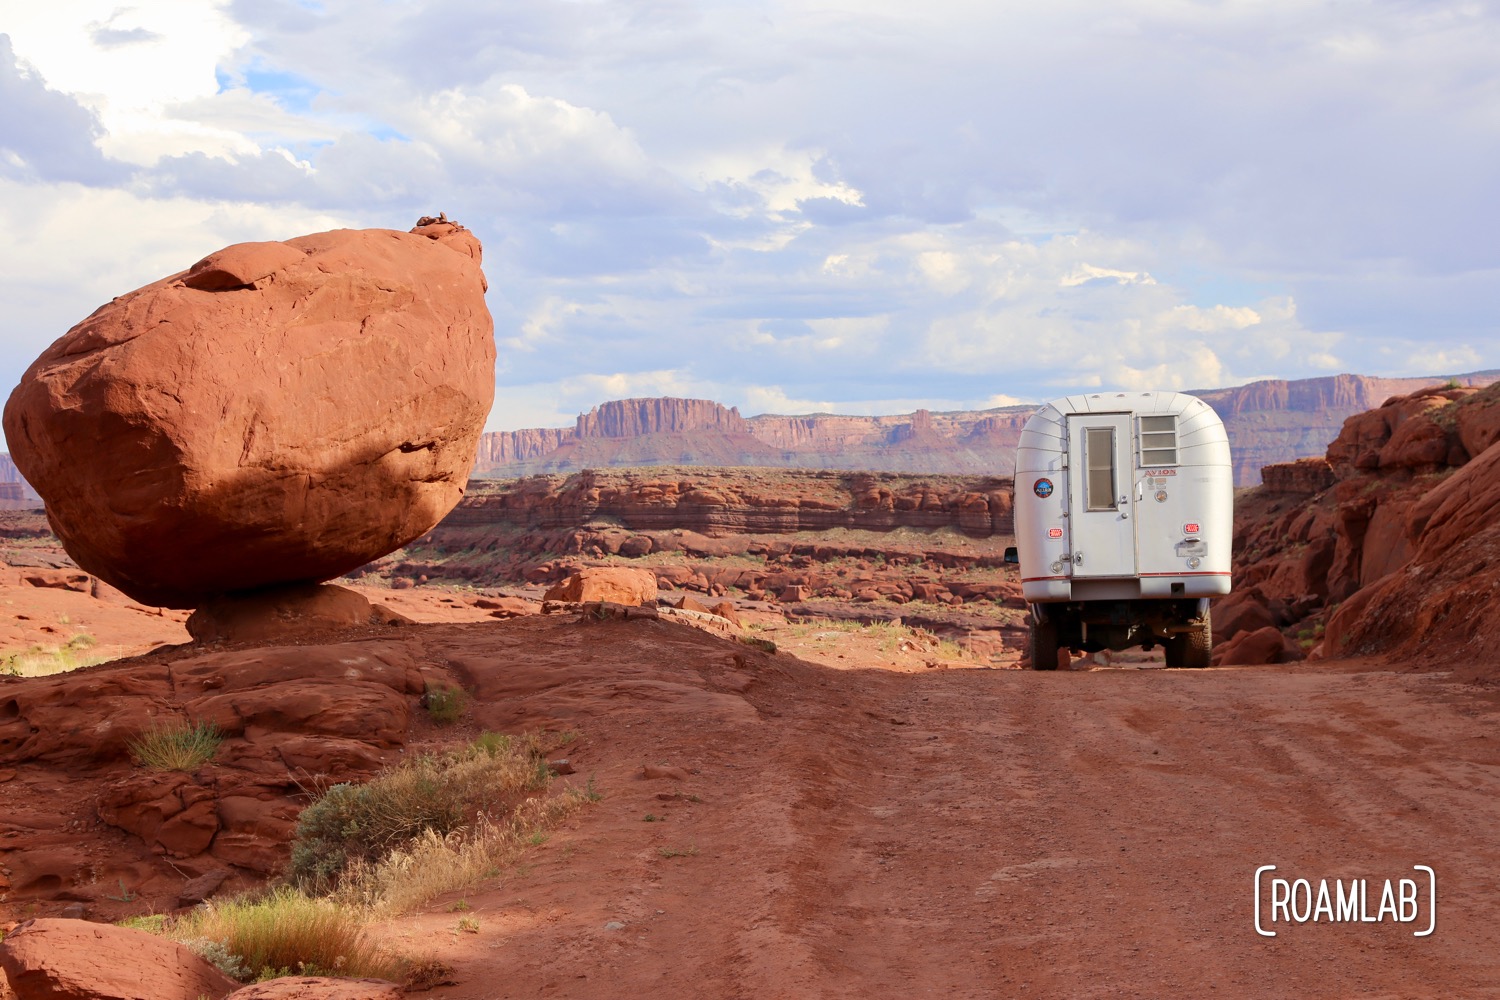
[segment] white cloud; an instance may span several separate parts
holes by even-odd
[[[18,55],[34,67],[51,87],[71,94],[97,114],[106,131],[100,144],[108,155],[131,163],[148,164],[169,154],[195,152],[221,155],[254,153],[256,145],[234,130],[172,117],[172,106],[209,97],[219,91],[215,68],[249,37],[224,10],[224,4],[197,0],[158,0],[139,6],[122,6],[115,0],[65,0],[54,3],[9,5],[5,26]]]
[[[1476,207],[1500,202],[1500,121],[1494,116],[1500,12],[1458,1],[1312,8],[1292,0],[1198,4],[1129,0],[1122,4],[854,3],[476,5],[452,0],[231,5],[173,0],[130,8],[92,0],[8,10],[6,30],[34,75],[1,71],[0,214],[18,236],[0,250],[3,366],[11,370],[103,299],[172,270],[223,243],[340,225],[408,226],[418,213],[448,210],[484,239],[505,398],[495,419],[542,426],[614,395],[696,394],[757,410],[978,407],[993,399],[1047,399],[1063,388],[1145,384],[1200,387],[1262,375],[1500,366],[1500,246],[1474,222]]]

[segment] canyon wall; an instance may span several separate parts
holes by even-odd
[[[744,466],[1006,476],[1011,474],[1020,431],[1036,407],[1027,405],[979,411],[928,412],[889,416],[855,416],[830,414],[741,416],[738,411],[707,400],[658,398],[611,401],[579,416],[573,428],[531,429],[485,434],[474,475],[495,478],[596,468],[666,465]],[[1349,417],[1379,406],[1387,398],[1448,381],[1449,377],[1395,379],[1339,375],[1305,380],[1267,380],[1233,388],[1195,391],[1226,421],[1238,485],[1257,485],[1264,466],[1322,454]],[[1500,379],[1500,372],[1490,371],[1452,377],[1460,386],[1485,386]]]
[[[504,484],[477,483],[442,523],[448,528],[498,524],[535,529],[572,528],[605,518],[633,530],[686,530],[713,537],[729,534],[786,534],[842,528],[887,531],[899,528],[954,528],[972,537],[1009,536],[1012,531],[1011,481],[1003,478],[909,477],[894,474],[756,470],[738,473],[729,470],[670,468],[626,471],[585,471],[567,476],[546,474]]]

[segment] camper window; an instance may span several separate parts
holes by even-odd
[[[1085,503],[1087,511],[1100,511],[1117,509],[1115,479],[1115,464],[1114,429],[1109,427],[1091,427],[1085,429],[1084,455],[1087,472],[1085,480]]]
[[[1175,415],[1140,416],[1140,463],[1146,469],[1177,464],[1177,432]]]

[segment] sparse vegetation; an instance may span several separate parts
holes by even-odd
[[[369,919],[414,908],[443,893],[493,877],[527,845],[543,843],[546,828],[593,795],[592,787],[560,796],[544,795],[552,779],[544,759],[555,744],[536,734],[518,738],[487,732],[472,744],[444,754],[417,755],[362,785],[334,785],[305,810],[294,840],[290,882],[267,892],[208,902],[184,916],[138,918],[129,924],[178,940],[241,982],[293,974],[379,977],[419,985],[443,982],[448,971],[439,962],[401,957],[371,940],[364,930]],[[459,918],[457,931],[478,933],[478,918]],[[450,912],[465,913],[470,905],[462,898],[449,906]]]
[[[152,913],[129,917],[116,922],[118,926],[159,934],[163,933],[167,916],[163,914]]]
[[[407,973],[402,961],[367,938],[361,913],[331,900],[313,898],[287,885],[264,894],[208,902],[166,927],[168,937],[178,940],[240,981],[291,973],[383,978],[401,982]]]
[[[468,747],[442,754],[417,755],[362,785],[340,784],[329,789],[302,813],[293,844],[289,876],[306,891],[329,893],[343,903],[373,911],[399,912],[492,876],[527,845],[537,846],[546,840],[546,828],[595,794],[592,786],[560,796],[545,796],[553,777],[546,763],[546,752],[554,745],[535,735],[517,739],[487,733]]]
[[[191,724],[184,720],[175,720],[168,722],[158,722],[138,737],[127,742],[127,748],[143,765],[153,770],[168,771],[194,771],[214,757],[223,739],[222,734],[215,724],[203,720]]]
[[[684,848],[672,848],[666,847],[658,848],[658,853],[661,858],[668,859],[678,857],[694,856],[698,854],[698,849],[695,844]]]
[[[468,707],[470,696],[462,687],[454,686],[428,684],[423,699],[423,704],[432,720],[439,725],[451,725],[461,717]]]
[[[110,657],[85,652],[96,645],[96,641],[92,635],[80,632],[72,637],[66,644],[58,647],[48,647],[34,645],[24,650],[0,654],[0,675],[31,677],[48,676],[103,662]]]

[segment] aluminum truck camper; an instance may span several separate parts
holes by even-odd
[[[1168,667],[1207,667],[1211,648],[1210,599],[1230,592],[1233,483],[1228,439],[1221,420],[1205,402],[1186,394],[1152,391],[1067,396],[1044,405],[1026,423],[1017,452],[1014,511],[1017,551],[1006,556],[1019,562],[1024,595],[1031,612],[1031,658],[1034,669],[1056,669],[1060,649],[1083,652],[1164,646]]]

